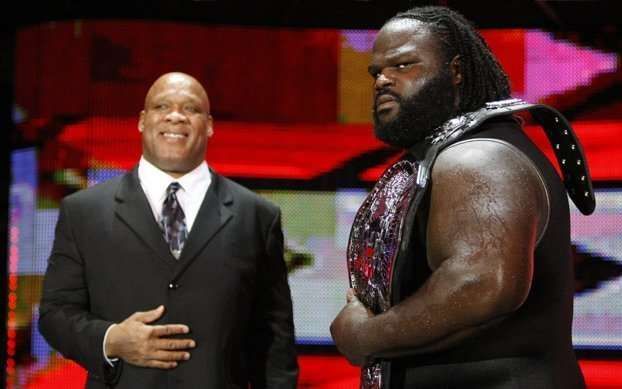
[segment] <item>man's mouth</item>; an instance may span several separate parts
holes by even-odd
[[[160,135],[167,139],[184,139],[188,137],[188,134],[182,133],[173,132],[163,131],[165,132],[160,132]]]
[[[377,113],[378,112],[390,109],[397,105],[398,103],[397,99],[393,96],[389,94],[383,94],[376,97],[375,105],[375,109]]]

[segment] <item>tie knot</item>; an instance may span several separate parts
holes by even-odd
[[[166,192],[167,196],[168,196],[177,192],[181,187],[181,185],[177,182],[172,182],[167,188]]]

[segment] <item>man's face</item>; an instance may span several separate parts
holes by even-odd
[[[192,170],[205,159],[208,139],[213,134],[212,125],[212,119],[209,113],[209,102],[205,91],[197,81],[186,75],[179,73],[170,73],[157,80],[149,91],[145,100],[145,106],[140,115],[139,126],[142,136],[143,156],[154,165],[173,176],[178,177]]]
[[[416,20],[401,19],[387,23],[380,31],[374,44],[369,72],[375,78],[373,111],[375,134],[380,140],[394,146],[405,148],[409,147],[421,140],[434,129],[456,114],[456,89],[453,76],[449,64],[443,61],[439,44],[426,25]]]

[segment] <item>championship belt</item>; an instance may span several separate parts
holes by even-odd
[[[390,292],[392,281],[393,265],[399,251],[404,222],[417,187],[416,180],[419,165],[406,161],[400,161],[385,171],[360,208],[355,217],[351,231],[347,253],[350,284],[363,304],[375,314],[386,311],[391,305]],[[382,367],[380,363],[372,363],[361,370],[361,388],[378,389],[382,388]]]
[[[545,105],[527,103],[517,98],[488,103],[479,110],[467,113],[447,121],[426,138],[429,145],[424,160],[417,162],[399,161],[385,171],[366,198],[355,216],[351,230],[347,252],[347,265],[350,284],[359,300],[376,315],[387,310],[392,306],[391,292],[395,266],[401,249],[406,249],[410,236],[403,236],[404,226],[413,223],[416,212],[426,191],[432,166],[439,152],[444,148],[461,139],[489,118],[528,110],[542,126],[553,148],[562,173],[565,186],[571,199],[583,214],[591,214],[595,207],[595,200],[586,161],[579,143],[567,120],[557,111]],[[382,389],[385,384],[383,380],[384,366],[382,362],[374,361],[362,368],[360,389]]]

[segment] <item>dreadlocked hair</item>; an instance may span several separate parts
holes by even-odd
[[[469,21],[457,12],[445,7],[435,6],[426,6],[424,7],[416,7],[404,12],[399,13],[389,20],[389,22],[400,19],[413,19],[427,24],[430,30],[439,40],[444,61],[448,63],[458,54],[460,62],[462,75],[462,81],[459,85],[460,102],[459,107],[460,113],[472,111],[479,109],[488,101],[506,99],[510,97],[510,89],[508,77],[484,40]]]

